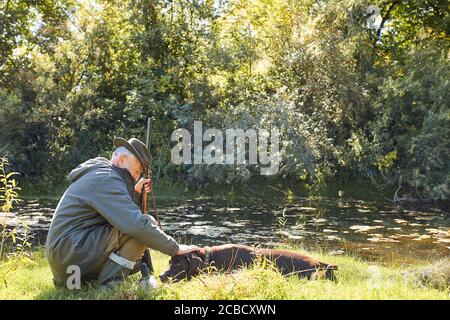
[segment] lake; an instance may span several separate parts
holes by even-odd
[[[287,205],[283,200],[277,203],[254,202],[250,203],[223,201],[211,199],[171,200],[158,201],[158,211],[164,230],[182,242],[208,246],[226,243],[238,243],[264,247],[279,247],[295,245],[314,250],[322,250],[329,253],[338,254],[350,253],[367,260],[386,262],[413,263],[450,256],[450,214],[448,210],[431,206],[398,206],[378,201],[343,200],[331,198],[312,199],[296,199]],[[7,215],[9,225],[17,225],[20,219],[27,221],[34,238],[34,242],[43,243],[57,201],[47,200],[26,200],[19,205],[15,212]]]

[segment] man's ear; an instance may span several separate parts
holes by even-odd
[[[127,155],[123,154],[120,154],[118,158],[118,162],[120,165],[124,165],[126,163],[127,159]]]

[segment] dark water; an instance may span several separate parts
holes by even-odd
[[[396,261],[406,263],[440,258],[450,255],[450,213],[446,210],[430,207],[401,207],[375,202],[350,200],[346,201],[328,198],[317,200],[298,200],[291,204],[255,203],[249,204],[224,202],[209,200],[194,200],[159,203],[158,210],[164,230],[181,241],[201,245],[214,245],[233,242],[258,246],[279,246],[296,244],[309,249],[321,249],[334,254],[351,253],[366,259],[387,262]],[[21,204],[16,213],[9,215],[10,224],[17,223],[17,217],[26,220],[35,235],[35,241],[43,242],[52,214],[57,202],[41,200],[30,200]]]

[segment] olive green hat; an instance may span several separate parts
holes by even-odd
[[[115,147],[124,147],[128,150],[134,155],[136,156],[141,163],[143,167],[144,171],[147,171],[151,164],[152,160],[151,154],[145,144],[141,141],[135,138],[132,138],[127,141],[123,138],[119,137],[115,137],[113,141]]]

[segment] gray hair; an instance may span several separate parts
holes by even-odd
[[[130,156],[135,157],[135,155],[127,149],[125,147],[121,146],[117,148],[113,151],[112,158],[113,159],[117,158],[122,155],[126,155],[128,157]]]

